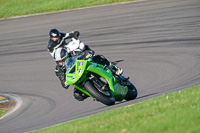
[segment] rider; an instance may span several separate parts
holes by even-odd
[[[51,29],[49,33],[50,38],[47,48],[51,55],[55,60],[57,64],[55,70],[56,75],[60,80],[63,87],[67,89],[70,86],[66,84],[65,79],[65,69],[63,61],[66,56],[75,56],[80,55],[86,59],[92,57],[93,61],[103,65],[107,65],[110,70],[115,74],[117,75],[121,75],[123,72],[123,70],[117,67],[106,59],[104,56],[100,55],[98,55],[94,56],[94,51],[90,49],[88,45],[86,45],[78,39],[79,35],[80,35],[79,31],[74,31],[67,33],[62,33],[60,32],[56,29]],[[77,100],[82,101],[87,97],[82,92],[75,88],[74,91],[74,96]],[[67,39],[71,39],[71,41],[66,42]]]
[[[60,80],[61,81],[61,85],[65,88],[68,89],[69,85],[68,86],[65,80],[65,71],[66,73],[65,62],[66,58],[70,56],[65,48],[60,47],[58,48],[57,48],[54,54],[54,58],[57,64],[56,67],[55,71],[56,75]],[[79,100],[77,101],[82,101],[86,98],[89,97],[77,89],[75,87],[74,90],[74,95],[75,99]]]

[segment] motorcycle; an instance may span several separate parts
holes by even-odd
[[[81,59],[80,56],[75,56],[73,57],[69,57],[65,60],[66,74],[66,83],[69,85],[73,84],[75,88],[76,88],[88,96],[93,98],[97,101],[99,101],[104,104],[110,106],[110,105],[114,105],[116,101],[128,100],[132,100],[136,98],[137,96],[137,90],[133,84],[128,80],[130,79],[123,76],[118,76],[113,74],[106,66],[93,62],[92,58],[90,58],[86,60]]]

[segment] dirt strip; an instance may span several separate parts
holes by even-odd
[[[6,98],[8,99],[4,101],[6,102],[1,102],[0,105],[0,109],[6,110],[10,110],[11,109],[16,105],[16,101],[12,99],[8,98]]]

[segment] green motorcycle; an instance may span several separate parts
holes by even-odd
[[[69,85],[73,84],[76,88],[88,96],[93,98],[102,103],[109,106],[115,104],[116,101],[122,101],[123,99],[128,100],[132,100],[136,98],[137,96],[137,90],[133,84],[126,77],[122,76],[114,76],[112,72],[105,66],[96,63],[90,58],[87,60],[80,59],[78,55],[74,57],[68,57],[65,62],[66,70],[66,81],[68,85]]]

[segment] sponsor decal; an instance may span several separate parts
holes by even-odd
[[[82,71],[81,70],[80,68],[78,74],[79,75],[80,75]]]
[[[81,62],[80,61],[79,66],[82,66],[83,64],[83,62]]]

